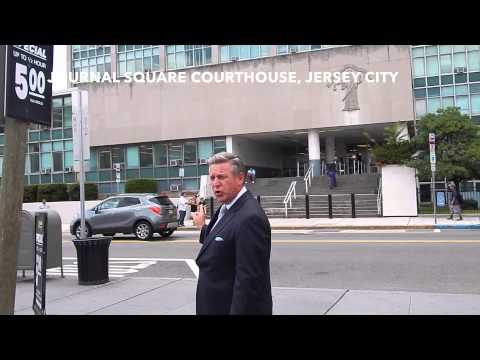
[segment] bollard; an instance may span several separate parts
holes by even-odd
[[[355,200],[355,194],[353,193],[351,193],[351,210],[352,214],[351,217],[354,218],[356,217]]]
[[[305,195],[305,199],[306,215],[306,219],[309,219],[310,218],[309,207],[309,195],[307,194]]]
[[[328,194],[328,211],[330,220],[332,218],[333,218],[332,200],[332,195],[330,194]]]

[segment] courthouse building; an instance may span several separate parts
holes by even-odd
[[[200,176],[209,173],[206,161],[212,154],[226,150],[238,154],[248,166],[256,169],[257,177],[302,176],[312,164],[315,175],[324,175],[326,164],[334,163],[340,175],[376,172],[376,167],[367,154],[373,140],[382,141],[385,126],[398,122],[402,123],[405,136],[412,135],[415,121],[425,114],[446,106],[456,106],[476,120],[480,121],[480,45],[203,45],[74,45],[68,47],[68,68],[74,73],[108,73],[122,79],[126,72],[141,72],[146,74],[187,73],[187,82],[124,83],[88,81],[69,85],[88,90],[90,158],[86,181],[98,183],[101,194],[123,191],[126,179],[155,178],[158,184],[158,191],[199,190]],[[33,128],[29,130],[25,174],[25,184],[68,183],[77,179],[73,167],[72,114],[71,91],[55,94],[53,101],[52,128],[48,129]],[[196,73],[267,73],[294,72],[301,83],[251,82],[191,82],[191,74]],[[305,80],[315,73],[352,72],[360,74],[359,80],[334,84],[325,82],[309,83]],[[368,82],[367,74],[397,74],[394,80]],[[114,164],[121,164],[121,182],[118,189],[115,179]],[[0,165],[3,157],[3,135],[0,133]]]

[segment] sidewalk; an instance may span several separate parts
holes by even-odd
[[[434,221],[433,216],[405,217],[381,217],[359,218],[335,218],[331,219],[327,218],[303,219],[288,218],[286,219],[269,219],[272,229],[281,230],[288,230],[337,229],[361,229],[365,230],[384,229],[446,229],[450,228],[455,229],[480,229],[480,216],[464,216],[462,221],[452,220],[448,220],[446,215],[442,217],[437,217],[437,225]],[[196,230],[191,220],[185,221],[186,226],[177,230]]]
[[[49,276],[47,280],[46,301],[46,314],[52,315],[195,315],[195,302],[196,278],[160,278],[130,277],[112,280],[106,284],[91,286],[79,286],[76,277]],[[463,315],[480,314],[480,294],[448,294],[396,291],[384,291],[341,289],[300,288],[273,287],[273,314],[278,315],[424,315],[430,314],[443,315]],[[32,305],[33,297],[33,282],[30,274],[24,279],[18,276],[15,309],[15,315],[33,315]]]

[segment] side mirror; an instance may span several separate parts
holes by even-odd
[[[94,208],[94,213],[97,214],[100,212],[99,208],[97,207]]]

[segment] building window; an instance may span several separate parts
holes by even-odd
[[[139,154],[138,147],[136,146],[128,146],[127,149],[127,167],[130,168],[138,168],[139,166]]]
[[[196,142],[188,142],[184,144],[184,162],[187,164],[197,163],[197,146]]]
[[[51,170],[52,168],[52,157],[51,153],[42,153],[41,156],[41,169],[42,171],[47,170]]]
[[[471,95],[472,115],[473,114],[480,114],[480,95],[476,94],[478,95]]]
[[[211,45],[166,45],[167,67],[168,71],[169,70],[192,67],[210,64],[212,63],[212,50]]]
[[[213,154],[212,141],[209,139],[202,139],[204,140],[199,140],[199,148],[198,153],[199,151],[199,159],[202,160],[208,160]]]
[[[167,145],[165,144],[156,144],[154,145],[155,165],[158,166],[162,166],[167,165]]]
[[[152,167],[153,163],[153,154],[152,145],[140,145],[139,147],[140,163],[140,167]]]
[[[168,157],[169,161],[174,160],[182,160],[183,156],[182,155],[182,145],[170,144],[169,143],[168,150]]]
[[[415,100],[415,105],[416,113],[417,117],[423,116],[426,112],[426,101],[425,99]]]
[[[36,154],[31,154],[29,155],[30,159],[30,173],[38,173],[40,170],[39,155],[38,153]]]
[[[221,152],[225,152],[226,150],[226,140],[224,139],[215,139],[214,142],[214,152],[215,154]]]
[[[63,164],[63,152],[54,152],[52,153],[53,157],[53,171],[56,172],[63,172],[64,169]]]
[[[111,148],[112,158],[112,164],[118,164],[116,163],[123,164],[125,160],[124,157],[124,153],[123,148],[119,147],[113,147]]]
[[[160,45],[117,45],[117,65],[119,74],[122,75],[126,72],[145,72],[160,71]]]
[[[430,98],[428,99],[427,108],[427,112],[430,113],[436,113],[436,112],[440,107],[441,109],[441,98]]]
[[[440,70],[442,74],[448,73],[452,73],[452,57],[449,53],[448,55],[441,55],[440,58]]]
[[[345,46],[346,45],[277,45],[277,55],[280,55],[295,52],[304,52],[322,49],[324,49],[336,47]]]
[[[222,45],[220,48],[221,60],[219,60],[223,63],[236,60],[245,60],[252,59],[269,56],[270,54],[271,45]]]
[[[102,77],[105,72],[111,74],[111,52],[110,45],[72,45],[72,70],[76,73],[75,78],[80,81],[86,81],[80,77],[79,73],[94,74],[100,74]]]
[[[480,51],[472,51],[468,52],[468,70],[469,72],[480,71]]]
[[[98,153],[99,159],[98,164],[99,162],[99,169],[111,169],[112,167],[111,156],[111,152],[109,151],[101,151]]]
[[[413,62],[414,77],[421,77],[425,76],[425,69],[424,58],[415,58]]]

